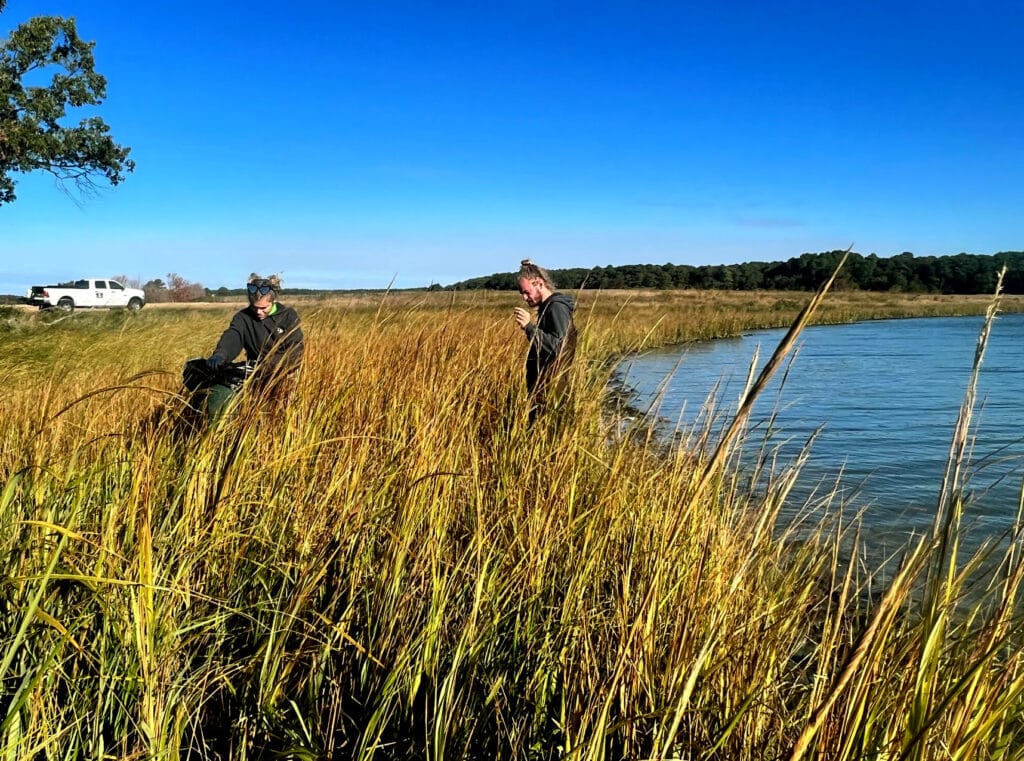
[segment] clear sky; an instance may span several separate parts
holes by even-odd
[[[108,97],[99,110],[119,142],[130,146],[138,168],[123,185],[76,204],[46,174],[19,175],[16,202],[0,207],[0,293],[22,293],[29,284],[120,273],[146,280],[173,272],[212,288],[240,286],[250,271],[281,271],[286,287],[366,288],[423,286],[516,269],[524,256],[551,268],[637,263],[713,264],[773,260],[850,246],[860,253],[933,255],[1024,250],[1024,65],[1021,61],[1022,2],[788,2],[600,2],[450,2],[211,1],[11,0],[0,18],[0,37],[31,15],[75,16],[81,37],[96,41],[97,70],[108,78]]]

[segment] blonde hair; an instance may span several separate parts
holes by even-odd
[[[272,301],[276,301],[282,287],[282,283],[280,275],[275,273],[266,277],[252,271],[247,281],[247,285],[264,283],[270,286],[272,295]],[[254,300],[251,293],[249,296],[250,301]]]
[[[554,290],[556,286],[548,271],[532,262],[530,259],[523,259],[518,273],[518,278],[522,279],[531,280],[540,279],[548,289]]]

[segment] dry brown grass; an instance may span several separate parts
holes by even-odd
[[[303,316],[309,351],[294,402],[279,418],[250,395],[223,424],[197,437],[181,438],[169,423],[143,424],[177,391],[183,359],[208,353],[238,304],[81,314],[52,323],[35,318],[1,336],[0,368],[6,381],[0,432],[0,754],[7,758],[255,758],[713,759],[747,761],[798,755],[839,760],[1016,758],[1024,745],[1024,649],[1015,596],[1022,574],[1019,531],[977,605],[962,606],[964,580],[933,573],[934,606],[916,608],[909,593],[922,566],[940,570],[952,555],[925,545],[879,604],[866,595],[873,570],[840,560],[841,537],[828,519],[798,542],[779,512],[799,469],[779,466],[767,487],[752,489],[735,464],[712,459],[713,444],[668,452],[643,430],[619,437],[602,414],[605,373],[601,359],[646,342],[689,340],[791,320],[808,294],[582,293],[578,319],[584,332],[572,396],[546,426],[527,426],[522,378],[524,343],[510,316],[515,294],[394,294],[297,303]],[[860,298],[834,294],[819,318],[976,312],[976,300]]]

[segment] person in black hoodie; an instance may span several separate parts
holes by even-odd
[[[553,396],[562,390],[564,375],[574,358],[577,338],[573,318],[575,306],[573,298],[555,291],[555,286],[548,272],[528,259],[523,259],[518,275],[518,289],[525,303],[537,309],[537,321],[532,322],[530,313],[522,307],[515,308],[513,315],[515,321],[524,332],[529,343],[526,365],[526,384],[531,403],[530,416],[531,422],[554,401]]]
[[[247,362],[254,367],[252,374],[246,383],[270,389],[271,397],[284,401],[290,394],[293,376],[301,364],[304,348],[304,339],[298,315],[294,309],[277,301],[281,288],[280,276],[274,275],[264,277],[252,272],[247,283],[248,307],[237,312],[220,338],[213,353],[206,361],[209,371],[215,374],[244,350]],[[233,394],[217,390],[223,387],[216,387],[207,400],[208,413],[212,418],[218,416]]]

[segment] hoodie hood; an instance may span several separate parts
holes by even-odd
[[[568,307],[571,312],[575,311],[575,300],[571,297],[560,292],[554,292],[547,300],[541,304],[541,308],[554,303],[561,303]]]

